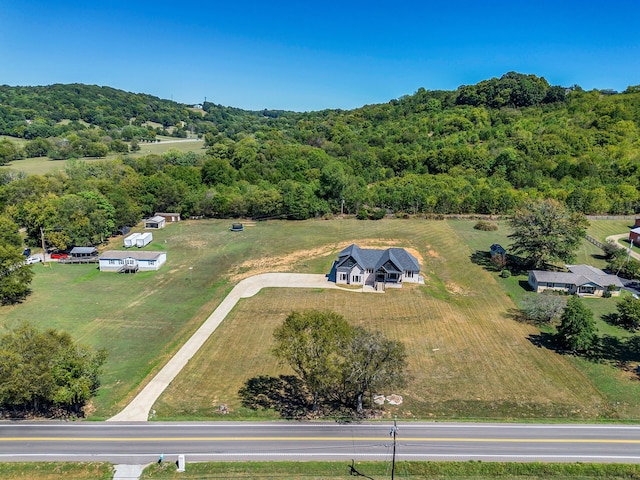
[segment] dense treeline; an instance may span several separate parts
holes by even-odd
[[[59,84],[49,87],[0,87],[0,131],[29,139],[21,151],[11,140],[0,141],[0,158],[16,158],[37,153],[55,158],[80,157],[91,153],[122,150],[119,160],[86,163],[73,161],[63,173],[28,177],[5,170],[0,181],[0,206],[35,240],[41,227],[55,245],[98,243],[118,226],[131,224],[156,211],[179,211],[185,216],[302,218],[340,212],[376,217],[377,212],[506,214],[530,200],[552,198],[583,214],[628,214],[638,211],[640,199],[640,88],[631,86],[623,93],[551,86],[543,77],[511,73],[452,91],[424,91],[383,104],[370,105],[350,111],[330,110],[302,113],[278,111],[251,112],[205,103],[201,111],[146,95],[131,94],[104,87]],[[134,159],[125,154],[139,141],[151,138],[168,126],[177,135],[190,131],[205,138],[205,150],[184,154],[175,151]],[[160,123],[162,127],[145,124],[151,121]],[[35,129],[40,124],[52,130]]]

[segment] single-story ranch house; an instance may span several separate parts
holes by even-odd
[[[99,258],[99,271],[126,273],[134,273],[138,271],[157,271],[166,261],[166,252],[156,251],[127,251],[107,250]]]
[[[623,285],[619,278],[616,275],[608,274],[597,268],[587,265],[567,265],[568,272],[555,272],[534,270],[529,272],[528,282],[535,292],[539,293],[545,290],[553,290],[572,294],[596,296],[601,297],[606,291],[610,292],[612,296],[618,296]]]
[[[389,286],[397,286],[401,287],[403,282],[420,283],[420,267],[417,259],[403,248],[390,248],[385,250],[363,249],[353,244],[339,253],[338,258],[334,263],[328,278],[338,284],[350,284],[375,286],[379,283]]]

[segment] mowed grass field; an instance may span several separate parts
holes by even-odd
[[[378,222],[339,219],[292,222],[281,221],[261,222],[239,233],[229,232],[230,220],[184,221],[154,233],[154,243],[146,248],[167,250],[168,263],[158,272],[121,275],[98,272],[95,265],[37,265],[32,295],[21,305],[0,308],[0,324],[11,325],[27,318],[44,327],[52,326],[70,331],[77,340],[110,350],[101,389],[90,412],[96,420],[116,414],[199,326],[240,278],[265,271],[327,273],[338,252],[352,242],[367,247],[403,246],[420,258],[426,285],[410,285],[381,294],[320,290],[270,289],[240,303],[154,406],[160,419],[221,418],[216,409],[224,402],[232,412],[223,418],[273,418],[274,413],[247,411],[240,406],[237,391],[245,380],[256,375],[286,373],[286,368],[276,363],[269,353],[272,330],[293,310],[312,308],[336,310],[354,323],[378,329],[407,343],[412,381],[407,388],[396,392],[406,399],[402,406],[388,410],[404,418],[568,418],[595,419],[605,417],[640,418],[640,383],[603,365],[600,372],[586,369],[571,358],[535,345],[539,330],[511,318],[520,295],[526,294],[515,277],[505,280],[471,262],[471,255],[497,241],[508,245],[504,223],[498,232],[481,232],[473,229],[473,221],[427,221],[420,219],[386,219]],[[619,393],[625,391],[625,411],[610,411]],[[603,387],[598,380],[603,377],[617,388]],[[118,237],[109,248],[120,247],[123,237]]]
[[[470,261],[471,254],[497,241],[508,244],[504,224],[499,232],[481,232],[473,229],[473,221],[388,221],[355,223],[364,229],[381,229],[381,246],[396,244],[413,249],[419,256],[426,279],[425,286],[405,285],[402,290],[387,289],[386,294],[364,294],[357,292],[271,289],[241,301],[221,327],[158,401],[155,407],[159,418],[208,418],[219,415],[217,408],[224,403],[232,412],[224,418],[244,418],[249,415],[274,415],[268,412],[251,413],[241,406],[237,392],[245,380],[253,376],[289,373],[286,368],[276,363],[270,353],[272,331],[291,310],[330,309],[342,314],[351,322],[379,330],[405,343],[408,348],[411,383],[403,391],[379,393],[399,393],[405,398],[402,406],[388,408],[388,413],[404,418],[597,418],[610,413],[610,401],[571,359],[535,345],[540,332],[533,327],[514,321],[512,314],[516,306],[499,283],[502,279]],[[357,228],[349,233],[351,239],[362,244],[370,243],[377,236],[371,231],[358,232]],[[343,227],[351,227],[351,222],[344,221]],[[334,258],[329,255],[326,264]]]

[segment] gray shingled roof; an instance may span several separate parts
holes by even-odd
[[[118,259],[133,258],[139,260],[155,260],[159,258],[162,254],[167,252],[155,251],[151,251],[129,250],[125,251],[115,250],[109,250],[104,252],[99,258],[101,260],[113,260]]]
[[[70,252],[71,255],[86,255],[93,254],[97,253],[97,249],[94,247],[73,247],[71,251]]]
[[[367,249],[362,249],[353,243],[338,254],[338,269],[344,261],[351,257],[364,269],[378,270],[382,268],[391,273],[400,273],[403,271],[419,271],[420,267],[416,258],[404,249],[400,248],[390,248],[385,250]]]
[[[535,270],[532,273],[538,282],[572,284],[578,286],[591,283],[599,286],[605,288],[611,285],[621,288],[624,286],[620,280],[616,275],[608,274],[597,268],[587,265],[566,265],[570,272],[555,272]]]

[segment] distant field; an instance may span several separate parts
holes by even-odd
[[[406,403],[396,411],[403,418],[479,417],[484,418],[640,418],[640,382],[607,366],[586,364],[535,345],[537,329],[515,322],[510,314],[526,292],[519,277],[504,279],[471,262],[471,255],[497,241],[508,245],[506,224],[501,224],[499,232],[474,231],[472,221],[428,221],[417,219],[370,221],[338,220],[281,221],[260,222],[240,233],[229,232],[231,220],[184,221],[156,232],[150,249],[166,249],[169,262],[159,271],[126,276],[98,272],[95,266],[59,265],[35,265],[34,293],[22,305],[0,308],[0,324],[15,324],[22,319],[30,319],[42,326],[66,329],[81,341],[110,349],[100,392],[93,406],[93,418],[104,418],[117,413],[195,330],[239,279],[264,271],[327,272],[338,251],[353,241],[367,247],[405,246],[420,258],[427,285],[411,285],[382,294],[363,295],[355,292],[271,290],[241,302],[188,367],[172,384],[156,405],[159,418],[219,418],[213,411],[222,402],[232,408],[231,418],[253,418],[273,415],[242,410],[235,394],[245,378],[262,373],[275,374],[283,371],[268,354],[272,329],[293,309],[332,308],[356,323],[361,322],[408,343],[413,380],[408,389],[401,391]],[[625,403],[612,412],[610,406],[623,397]],[[104,249],[121,246],[122,236]],[[601,311],[610,311],[616,306],[611,303]]]
[[[199,153],[203,152],[203,140],[193,139],[183,140],[170,137],[158,137],[163,141],[152,143],[139,142],[141,150],[127,155],[135,158],[147,155],[154,154],[160,155],[170,150],[175,150],[185,153],[191,151]],[[8,164],[0,166],[0,169],[8,169],[22,171],[28,174],[43,174],[64,169],[67,164],[67,160],[52,160],[48,157],[38,157],[13,161]],[[6,138],[19,145],[25,143],[23,140],[0,136],[0,139]],[[91,162],[104,160],[104,158],[82,158],[81,161]],[[121,155],[110,154],[105,158],[112,159],[117,158]]]

